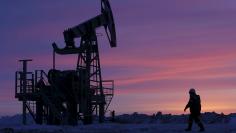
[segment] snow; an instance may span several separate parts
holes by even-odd
[[[183,115],[185,114],[179,115],[163,114],[160,112],[156,113],[158,114],[149,115],[143,114],[139,114],[136,112],[132,114],[124,114],[116,117],[116,122],[119,123],[130,123],[134,124],[149,123],[162,123],[160,124],[168,123],[173,123],[171,124],[178,123],[176,124],[183,123],[187,123],[188,119],[188,115]],[[218,114],[214,112],[206,112],[201,115],[201,118],[203,122],[209,124],[224,123],[228,123],[230,120],[230,115]]]
[[[0,127],[6,126],[10,126],[8,125],[13,126],[22,125],[22,115],[16,114],[18,115],[10,116],[5,116],[0,118]],[[32,125],[33,123],[34,125],[34,120],[32,118],[28,113],[27,116],[26,115],[28,123]]]
[[[32,123],[24,127],[21,123],[21,116],[17,115],[12,117],[4,117],[0,118],[0,133],[58,133],[114,133],[185,133],[184,129],[185,129],[187,125],[186,120],[187,116],[183,115],[171,115],[169,114],[165,115],[161,114],[150,116],[143,114],[133,113],[135,114],[128,114],[117,116],[116,122],[112,123],[108,121],[106,123],[100,124],[96,123],[91,125],[65,126],[56,126],[40,125],[36,125]],[[202,114],[205,118],[204,124],[206,128],[206,133],[236,133],[236,115],[230,115],[226,116],[221,114],[217,115],[213,113],[209,113],[207,114]],[[199,129],[195,123],[191,132],[192,133],[197,133]],[[120,122],[118,118],[126,118],[127,121]],[[161,122],[162,119],[165,119],[165,121]]]
[[[46,125],[41,126],[37,125],[25,126],[18,126],[14,127],[2,128],[0,129],[0,133],[5,133],[10,131],[14,131],[16,133],[68,133],[78,133],[76,132],[83,133],[180,133],[185,132],[184,130],[186,126],[186,124],[115,124],[107,123],[105,124],[100,124],[88,125],[86,126],[82,125],[74,127],[70,126],[44,126]],[[227,124],[207,124],[206,127],[206,133],[236,133],[236,129],[235,126],[230,126]],[[194,133],[198,132],[198,127],[195,125],[192,132]]]

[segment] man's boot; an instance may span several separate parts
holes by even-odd
[[[200,122],[199,121],[198,125],[200,128],[199,132],[204,132],[205,130],[205,129],[202,123]]]
[[[188,128],[185,129],[185,131],[191,131],[192,127],[192,124],[194,123],[190,122],[188,124]]]

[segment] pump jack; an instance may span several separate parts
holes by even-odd
[[[22,78],[22,71],[16,71],[16,86],[15,97],[19,99],[19,101],[24,101],[24,105],[37,123],[40,124],[44,123],[49,124],[62,124],[77,125],[78,120],[82,120],[84,124],[91,124],[93,120],[93,115],[99,115],[99,122],[103,122],[105,113],[112,99],[114,91],[114,80],[102,80],[98,44],[96,33],[96,29],[99,27],[104,27],[111,47],[116,47],[116,37],[115,26],[112,11],[108,0],[101,0],[101,14],[89,20],[74,27],[66,29],[63,33],[66,46],[63,48],[58,48],[57,43],[52,44],[54,53],[53,64],[53,69],[49,70],[48,74],[41,70],[36,70],[34,75],[32,73],[32,81],[33,85],[22,92],[22,86],[28,86],[29,82],[22,82],[26,78]],[[77,54],[78,56],[77,66],[75,70],[60,71],[55,69],[55,54],[65,55],[72,54]],[[80,44],[77,48],[75,44],[75,38],[80,38]]]

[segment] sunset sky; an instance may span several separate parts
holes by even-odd
[[[114,110],[118,113],[126,113],[139,112],[151,114],[161,110],[164,113],[182,114],[185,106],[188,100],[188,89],[194,87],[201,96],[203,112],[208,111],[212,111],[228,113],[236,112],[236,0],[117,0],[110,0],[113,11],[117,32],[117,48],[110,48],[108,41],[102,28],[98,29],[96,33],[102,33],[104,36],[98,36],[102,69],[103,79],[115,79],[115,95],[109,110]],[[63,41],[63,32],[65,29],[76,25],[99,14],[100,14],[100,0],[43,0],[27,0],[23,2],[15,0],[1,0],[0,3],[0,69],[0,116],[21,113],[21,105],[14,97],[14,74],[16,70],[21,70],[21,65],[16,61],[23,58],[30,58],[34,60],[29,64],[30,70],[41,69],[48,71],[52,66],[52,50],[51,43],[55,41],[62,47],[65,45]],[[57,56],[57,69],[74,69],[76,64],[76,56]]]

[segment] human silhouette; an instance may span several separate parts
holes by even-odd
[[[194,121],[197,123],[200,128],[199,132],[200,131],[201,132],[205,131],[205,129],[200,119],[201,109],[201,101],[200,96],[196,94],[196,92],[194,88],[191,88],[189,91],[189,93],[190,97],[188,102],[184,110],[185,112],[186,110],[186,109],[190,108],[190,113],[188,123],[188,128],[185,129],[185,131],[191,131],[193,122]]]
[[[114,122],[115,120],[115,110],[111,111],[111,121]]]

